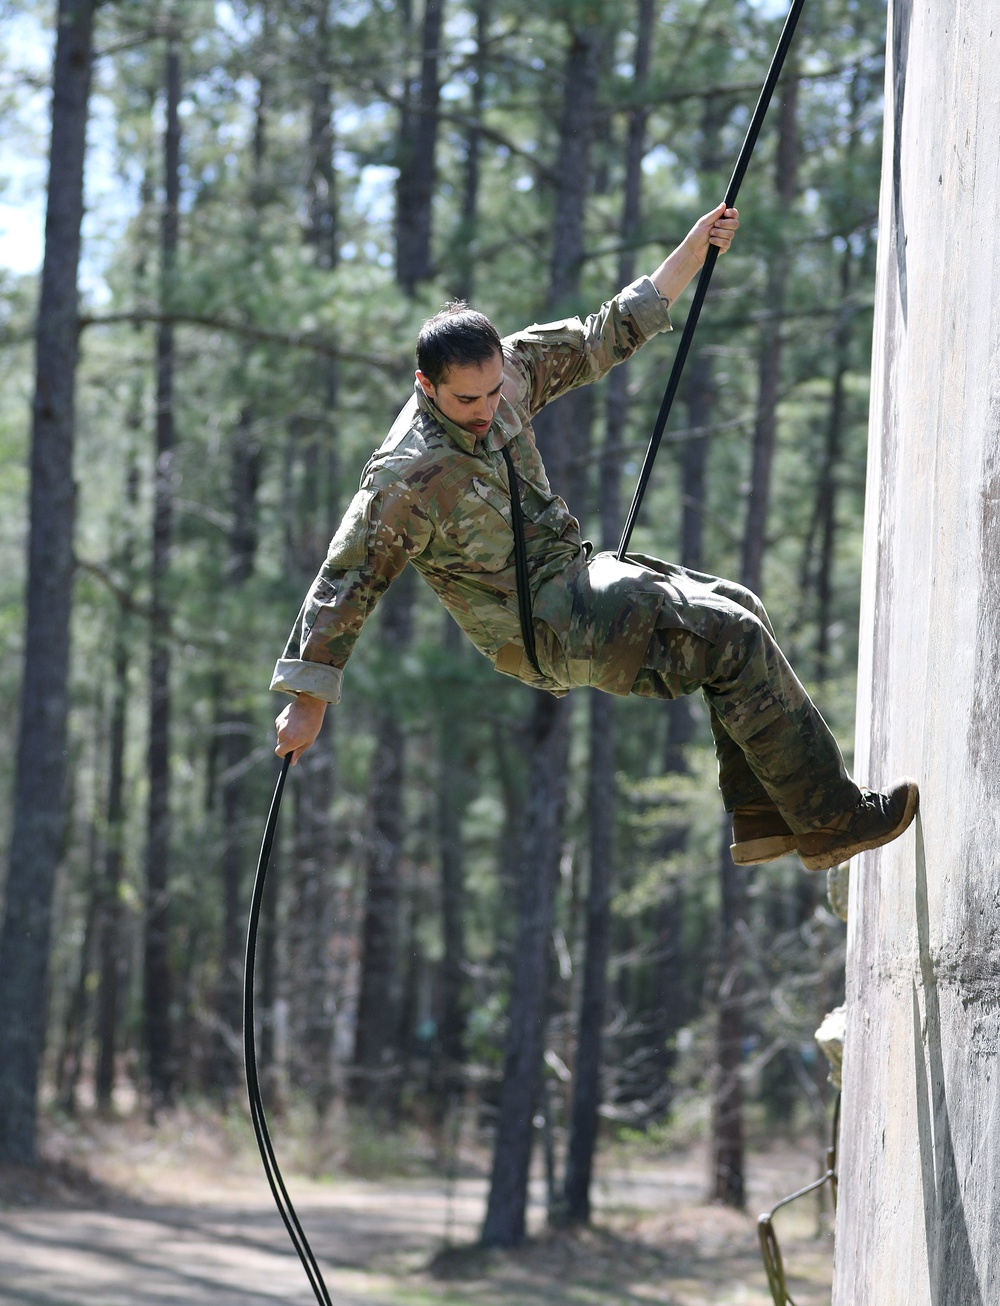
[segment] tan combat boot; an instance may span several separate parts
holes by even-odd
[[[733,842],[730,853],[736,865],[747,865],[768,862],[796,849],[797,839],[773,803],[761,803],[736,808],[733,812]]]
[[[907,829],[916,814],[919,800],[918,787],[915,780],[903,778],[885,793],[862,790],[857,806],[833,826],[797,835],[799,853],[804,865],[811,870],[823,870],[845,862],[858,853],[879,847],[895,839]]]

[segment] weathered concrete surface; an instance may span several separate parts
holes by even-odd
[[[1000,174],[1000,8],[995,0],[890,0],[886,118],[862,608],[857,765],[860,780],[877,786],[905,772],[921,780],[922,807],[917,826],[890,848],[861,858],[851,879],[848,949],[848,1017],[834,1306],[993,1306],[1000,1301],[1000,492],[1000,255],[996,232]]]

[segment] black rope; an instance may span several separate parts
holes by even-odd
[[[711,244],[701,272],[656,421],[624,528],[617,554],[619,562],[625,559],[634,526],[671,408],[677,392],[686,360],[719,253],[719,248]],[[733,207],[754,149],[771,99],[791,43],[804,0],[793,0],[725,196],[725,208]]]
[[[256,1061],[254,1003],[254,979],[256,944],[266,876],[275,834],[281,798],[292,755],[288,753],[283,760],[265,826],[252,894],[247,939],[244,984],[244,1059],[251,1118],[264,1169],[274,1200],[320,1306],[333,1306],[320,1270],[286,1189],[277,1162],[267,1127],[261,1094]]]

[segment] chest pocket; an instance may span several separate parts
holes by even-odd
[[[455,509],[442,524],[442,533],[455,553],[462,555],[453,562],[456,570],[500,571],[508,564],[513,548],[513,540],[509,497],[498,488],[476,476],[462,495]]]

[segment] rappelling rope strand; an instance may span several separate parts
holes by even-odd
[[[624,528],[617,554],[619,562],[625,559],[634,526],[671,408],[678,389],[682,373],[719,252],[718,246],[710,245],[698,282],[643,464]],[[771,99],[792,40],[804,0],[793,0],[726,193],[725,208],[733,207],[759,135]]]
[[[266,1177],[279,1212],[320,1306],[333,1306],[320,1270],[286,1189],[276,1159],[266,1123],[256,1062],[254,1004],[254,980],[256,943],[267,870],[275,834],[281,798],[292,755],[288,752],[283,760],[265,826],[252,894],[247,937],[244,985],[244,1059],[251,1118]]]

